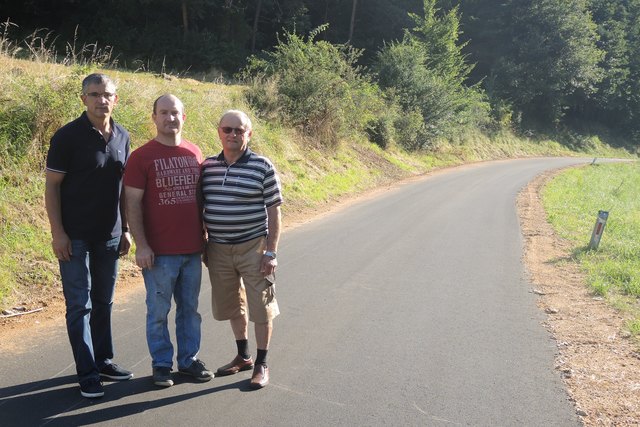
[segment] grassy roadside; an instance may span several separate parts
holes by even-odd
[[[626,325],[630,334],[640,341],[640,229],[640,163],[619,163],[599,164],[568,170],[555,177],[543,190],[543,203],[549,219],[557,233],[562,237],[569,240],[574,247],[573,256],[587,275],[588,284],[595,294],[604,297],[615,307],[622,311],[629,320]],[[598,250],[588,250],[588,246],[599,209],[610,212]]]
[[[3,89],[0,105],[0,310],[19,304],[26,305],[37,303],[40,290],[58,286],[57,264],[50,248],[49,230],[44,209],[44,161],[50,137],[55,130],[78,115],[83,110],[78,94],[82,76],[97,70],[87,66],[70,66],[24,61],[0,55],[0,85]],[[461,136],[456,141],[440,141],[429,152],[406,152],[394,144],[384,150],[362,138],[342,141],[334,147],[324,147],[292,128],[258,119],[254,119],[253,149],[271,158],[281,174],[285,195],[284,218],[294,213],[320,211],[329,203],[344,196],[351,196],[378,186],[438,168],[475,161],[528,156],[589,154],[599,156],[630,157],[625,151],[613,149],[597,141],[590,144],[587,151],[575,152],[554,141],[519,138],[508,132],[488,136],[479,132]],[[120,101],[113,116],[131,132],[134,149],[154,135],[150,114],[153,100],[162,93],[171,92],[181,98],[186,107],[185,137],[200,146],[205,156],[219,152],[216,130],[216,121],[225,109],[242,108],[256,117],[244,100],[245,87],[208,83],[149,74],[106,70],[118,82]]]

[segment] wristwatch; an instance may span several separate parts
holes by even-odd
[[[266,251],[265,250],[264,255],[270,257],[274,259],[276,258],[276,252],[270,251]]]

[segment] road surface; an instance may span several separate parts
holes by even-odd
[[[590,161],[566,158],[501,161],[456,168],[384,192],[309,223],[284,232],[279,250],[277,294],[282,313],[276,320],[269,358],[271,385],[254,392],[247,387],[251,371],[200,383],[175,375],[176,385],[167,389],[153,386],[144,328],[144,290],[136,290],[124,301],[118,300],[114,310],[115,362],[134,371],[134,380],[105,383],[105,398],[94,400],[83,399],[76,384],[74,366],[63,323],[43,334],[23,337],[26,351],[0,353],[0,426],[70,426],[83,425],[144,426],[495,426],[580,426],[554,364],[556,345],[542,324],[545,315],[539,311],[521,261],[522,242],[515,204],[517,192],[538,173],[551,169]],[[201,359],[214,370],[234,357],[235,345],[228,323],[212,320],[208,277],[203,283],[200,302],[203,324]],[[252,352],[255,347],[252,333],[250,340]]]

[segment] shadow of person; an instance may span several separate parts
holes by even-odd
[[[105,396],[97,399],[88,399],[81,396],[75,375],[68,375],[4,388],[0,388],[0,420],[2,425],[21,426],[43,425],[52,426],[75,426],[93,424],[118,419],[224,390],[237,389],[243,390],[249,388],[246,379],[233,383],[211,387],[194,379],[180,375],[174,375],[175,386],[165,389],[154,385],[150,376],[118,382],[104,382]],[[191,383],[201,383],[205,388],[194,392],[184,393],[181,385],[187,386]],[[168,396],[157,398],[158,391],[172,393]],[[135,400],[134,402],[120,403],[120,399]]]
[[[125,383],[138,383],[131,387],[105,387],[105,398],[111,401],[116,401],[134,394],[137,401],[128,403],[121,403],[114,405],[103,405],[99,408],[82,411],[76,411],[72,414],[60,415],[46,422],[47,426],[73,426],[88,425],[113,421],[156,409],[168,407],[175,404],[226,390],[249,388],[245,379],[237,382],[211,387],[204,383],[199,383],[206,387],[197,391],[185,393],[178,393],[181,384],[192,383],[198,383],[198,381],[190,378],[175,375],[174,379],[175,385],[167,389],[153,385],[151,377],[146,377],[136,380],[130,380]],[[158,392],[168,392],[173,394],[165,397],[157,397]],[[142,396],[145,392],[149,396]]]
[[[3,425],[41,425],[44,420],[61,412],[80,405],[85,398],[80,396],[76,375],[63,376],[0,388],[0,411]]]

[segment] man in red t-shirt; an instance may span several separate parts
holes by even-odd
[[[200,209],[197,194],[202,154],[197,146],[183,139],[181,135],[185,117],[183,103],[175,96],[168,94],[160,97],[154,102],[152,118],[158,130],[155,138],[133,152],[127,165],[124,176],[126,207],[130,229],[136,244],[136,263],[142,269],[146,290],[147,320],[146,332],[148,345],[152,360],[153,381],[156,385],[168,387],[174,384],[171,375],[174,349],[169,337],[167,317],[170,310],[173,296],[176,302],[177,371],[203,381],[209,381],[214,376],[196,356],[199,351],[201,336],[201,317],[197,310],[201,281],[201,256],[205,243]]]

